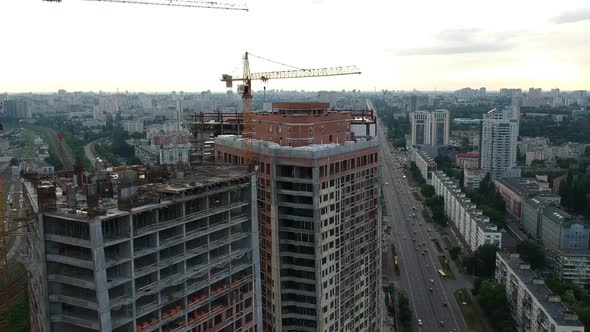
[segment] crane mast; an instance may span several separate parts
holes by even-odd
[[[245,52],[243,59],[243,71],[241,77],[236,77],[226,74],[222,74],[221,81],[226,82],[226,87],[231,88],[234,81],[244,82],[238,86],[238,93],[242,94],[243,110],[243,164],[253,167],[252,152],[253,127],[252,120],[252,80],[259,80],[265,82],[271,79],[282,79],[347,75],[356,74],[361,74],[361,72],[356,66],[348,66],[308,69],[303,69],[288,65],[287,66],[298,69],[293,70],[250,73],[249,55],[254,56],[252,53]],[[268,61],[284,65],[284,64],[257,56],[256,57]]]

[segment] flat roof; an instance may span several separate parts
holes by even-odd
[[[505,177],[500,179],[496,180],[496,182],[500,183],[508,188],[512,191],[520,195],[530,195],[538,193],[541,191],[539,186],[537,182],[538,180],[534,178]]]
[[[531,269],[520,269],[520,265],[526,263],[519,258],[511,258],[509,254],[498,252],[497,254],[502,258],[518,278],[525,286],[531,294],[541,305],[547,314],[551,316],[555,322],[563,326],[576,326],[583,327],[582,323],[578,320],[564,320],[562,315],[566,312],[571,312],[562,302],[551,302],[547,299],[549,295],[557,295],[550,290],[545,284],[535,284],[532,282],[533,278],[537,278],[537,275]]]
[[[543,215],[547,218],[551,220],[556,223],[561,224],[573,218],[570,214],[556,207],[552,206],[548,206],[543,209]]]

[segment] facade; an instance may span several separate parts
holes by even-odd
[[[123,121],[123,129],[129,133],[129,134],[136,133],[143,133],[144,129],[144,121],[142,120],[125,120],[127,121]]]
[[[478,130],[453,130],[451,135],[460,139],[466,138],[469,144],[475,148],[479,148],[480,140],[480,131]],[[476,119],[479,124],[481,120],[477,119]]]
[[[477,209],[476,205],[472,203],[461,190],[457,182],[451,179],[443,171],[437,171],[432,173],[432,184],[435,190],[436,195],[442,196],[444,200],[444,204],[445,212],[450,221],[459,231],[465,241],[473,252],[480,246],[486,244],[501,246],[501,233],[494,224],[490,223],[488,217],[483,215],[482,211]]]
[[[357,110],[349,111],[352,113],[351,130],[356,138],[367,137],[377,137],[376,117],[374,111],[371,109],[366,110]]]
[[[552,195],[549,187],[549,183],[541,179],[533,178],[505,177],[495,181],[495,185],[496,189],[501,195],[506,204],[506,212],[517,221],[521,219],[521,208],[523,199],[541,193],[545,193],[545,199],[559,202],[560,196]]]
[[[583,287],[588,287],[590,283],[590,225],[581,219],[575,218],[557,207],[556,203],[547,200],[540,196],[536,196],[524,199],[522,211],[522,223],[526,231],[535,238],[542,241],[546,252],[546,256],[553,264],[555,273],[560,279],[570,281]]]
[[[480,149],[481,153],[480,162],[480,167],[490,174],[492,180],[504,177],[520,177],[520,170],[516,166],[517,154],[518,120],[512,118],[512,111],[508,108],[492,109],[483,116],[481,131],[481,140]]]
[[[544,137],[521,137],[521,139],[518,143],[520,156],[525,156],[527,165],[531,164],[533,160],[554,160],[557,158],[563,159],[568,158],[577,158],[583,155],[589,144],[567,142],[560,145],[551,145],[548,139]]]
[[[84,197],[85,190],[78,191],[73,178],[60,178],[59,187],[33,179],[24,183],[25,201],[35,214],[32,226],[36,235],[28,239],[31,300],[30,306],[33,330],[50,331],[261,331],[258,243],[255,182],[257,176],[241,167],[204,167],[194,173],[182,172],[171,178],[160,169],[141,168],[121,170],[115,183],[111,173],[98,172],[88,186],[90,194]],[[114,193],[104,188],[122,188]],[[56,195],[60,191],[65,191],[66,195]]]
[[[431,112],[431,122],[432,120],[431,129],[431,145],[449,145],[449,122],[450,124],[449,114],[448,110],[439,109]]]
[[[431,112],[425,111],[418,111],[411,113],[412,145],[449,145],[449,115],[448,110],[436,110]]]
[[[479,167],[479,160],[480,156],[479,153],[460,153],[456,155],[456,165],[461,168],[474,169],[480,168]]]
[[[430,144],[431,140],[431,130],[430,132],[431,114],[426,111],[416,111],[411,114],[411,141],[412,145]]]
[[[180,146],[178,145],[167,146],[147,145],[135,145],[135,155],[141,160],[143,165],[173,165],[189,163],[191,149],[190,144]]]
[[[169,134],[151,135],[149,138],[149,144],[144,144],[140,143],[135,145],[135,155],[146,165],[171,165],[186,164],[190,162],[191,151],[190,136],[177,133],[175,134]]]
[[[20,99],[16,99],[12,100],[4,100],[3,105],[4,113],[7,118],[18,119],[28,119],[32,118],[32,114],[31,105],[28,100]]]
[[[512,316],[517,325],[517,331],[522,332],[534,331],[539,332],[584,332],[584,327],[575,313],[567,308],[561,301],[559,295],[553,293],[545,284],[543,279],[539,277],[530,269],[530,265],[525,263],[520,259],[518,254],[507,254],[498,252],[496,258],[496,265],[495,280],[504,286]]]
[[[25,162],[21,165],[21,169],[26,173],[33,173],[38,174],[39,177],[50,177],[55,174],[55,170],[53,166],[46,162],[42,160],[34,160]]]
[[[485,177],[486,173],[484,170],[477,168],[473,169],[469,168],[464,168],[464,172],[463,187],[467,190],[471,191],[479,188],[481,182]]]
[[[587,288],[590,287],[590,250],[576,250],[560,249],[555,252],[554,270],[556,275],[562,280],[569,281],[583,288]]]
[[[378,159],[379,140],[372,138],[354,140],[350,127],[350,114],[328,111],[326,103],[274,103],[271,112],[253,114],[252,156],[259,171],[258,196],[262,285],[262,302],[265,331],[381,331],[381,219]],[[238,164],[243,162],[243,140],[241,136],[221,135],[215,139],[216,158],[218,162]]]
[[[549,205],[543,208],[540,218],[541,224],[541,228],[540,232],[542,240],[547,249],[551,250],[562,249],[589,249],[590,237],[590,226],[582,220],[574,217],[557,207]]]
[[[425,180],[429,185],[431,181],[431,172],[436,171],[436,167],[437,167],[436,163],[425,151],[419,150],[416,154],[416,160],[415,162],[418,169],[419,169],[422,176]]]

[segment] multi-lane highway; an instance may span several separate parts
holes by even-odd
[[[409,186],[403,175],[403,166],[407,161],[407,155],[392,149],[384,137],[380,137],[383,143],[381,149],[382,176],[384,200],[390,217],[391,232],[384,234],[387,250],[384,268],[388,279],[393,280],[407,294],[414,316],[414,331],[468,331],[457,304],[453,296],[453,289],[464,287],[468,284],[467,278],[456,273],[457,280],[450,280],[440,277],[438,271],[441,267],[437,257],[443,254],[438,252],[430,238],[438,238],[435,227],[423,220],[421,212],[422,207],[415,199]],[[393,256],[390,245],[394,243],[399,262],[400,273],[399,277],[394,274],[393,265]],[[378,136],[384,136],[384,129],[379,120],[378,125]]]

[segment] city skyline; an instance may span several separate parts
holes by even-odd
[[[249,12],[206,9],[147,6],[67,0],[60,4],[28,0],[0,4],[0,11],[7,14],[0,24],[1,31],[13,31],[4,37],[4,45],[11,45],[12,52],[3,52],[1,59],[6,65],[0,78],[0,92],[21,92],[80,91],[224,91],[219,75],[234,72],[240,65],[243,52],[249,51],[277,61],[305,68],[357,65],[364,74],[332,78],[269,81],[266,89],[302,90],[407,90],[452,91],[469,86],[475,88],[486,86],[490,92],[505,87],[540,87],[545,90],[556,87],[566,90],[588,89],[590,82],[590,46],[584,44],[584,32],[590,28],[590,8],[582,1],[568,1],[559,3],[524,1],[516,3],[503,1],[486,4],[473,8],[467,0],[448,3],[394,3],[376,1],[360,6],[356,3],[315,0],[303,3],[292,1],[279,4],[263,0],[248,1]],[[252,60],[252,71],[283,70],[288,68]],[[256,81],[254,90],[262,89],[264,85]],[[35,24],[25,25],[20,22],[24,19]],[[522,15],[533,10],[536,15]],[[301,22],[320,22],[316,24],[301,24]]]

